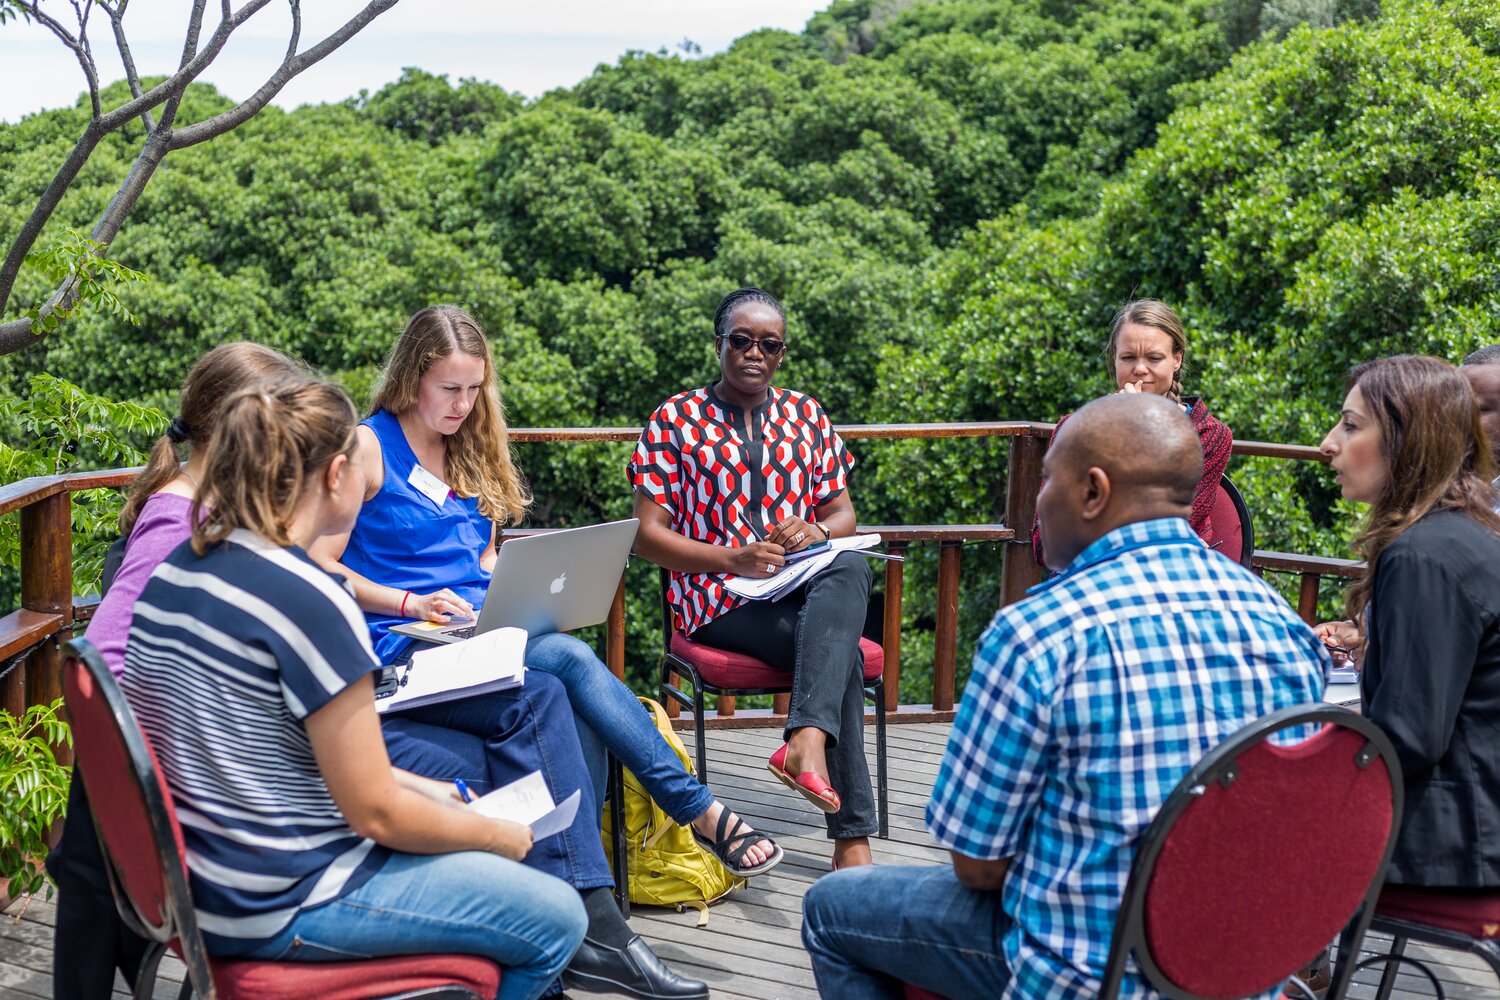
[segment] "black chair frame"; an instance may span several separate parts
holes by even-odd
[[[1240,492],[1226,474],[1221,476],[1220,484],[1234,505],[1241,526],[1242,538],[1241,552],[1233,555],[1241,565],[1248,569],[1252,567],[1253,556],[1255,551],[1255,536],[1252,517],[1248,507]]]
[[[1372,920],[1375,906],[1394,847],[1403,805],[1403,787],[1399,762],[1389,738],[1374,723],[1341,707],[1324,704],[1290,706],[1249,723],[1214,747],[1181,779],[1139,841],[1114,928],[1110,951],[1099,996],[1104,1000],[1117,998],[1128,958],[1133,953],[1143,975],[1152,988],[1175,1000],[1210,1000],[1177,989],[1155,963],[1145,933],[1144,912],[1147,892],[1157,861],[1176,822],[1208,785],[1217,782],[1226,786],[1238,777],[1238,756],[1280,731],[1300,726],[1332,724],[1358,732],[1366,741],[1355,759],[1361,769],[1383,759],[1392,782],[1392,823],[1385,849],[1363,900],[1340,936],[1340,954],[1355,954]],[[1336,966],[1326,1000],[1343,1000],[1356,970],[1344,962]],[[1295,977],[1292,984],[1311,1000],[1313,993]]]
[[[1500,979],[1500,941],[1476,938],[1466,934],[1434,926],[1376,914],[1370,925],[1370,930],[1392,935],[1393,940],[1390,952],[1374,955],[1354,965],[1354,972],[1378,965],[1385,966],[1374,1000],[1390,1000],[1401,965],[1411,966],[1426,978],[1438,1000],[1444,1000],[1446,994],[1440,979],[1423,960],[1405,954],[1406,945],[1410,940],[1477,955]],[[1351,950],[1347,951],[1341,946],[1339,953],[1341,965],[1358,952]]]
[[[693,713],[697,777],[701,784],[708,785],[708,770],[705,719],[705,694],[729,697],[785,694],[792,685],[758,688],[722,688],[705,681],[695,666],[670,652],[670,642],[674,629],[672,610],[668,600],[669,572],[662,568],[659,572],[663,637],[663,656],[660,687],[664,701],[671,701]],[[889,831],[887,744],[887,724],[883,676],[864,684],[864,696],[873,702],[876,722],[878,837],[887,840]],[[671,681],[674,673],[687,682],[690,692]]]
[[[144,803],[164,876],[162,921],[155,925],[141,915],[124,889],[121,876],[107,848],[96,809],[94,820],[112,893],[121,919],[132,932],[151,941],[139,970],[133,996],[138,1000],[151,999],[160,962],[171,941],[178,941],[187,974],[177,998],[185,1000],[195,994],[205,1000],[218,1000],[208,957],[196,922],[184,864],[178,848],[156,767],[137,722],[114,677],[95,647],[87,639],[77,638],[63,645],[63,656],[82,662],[107,706],[120,733],[131,764],[131,778]],[[384,1000],[482,1000],[472,991],[455,986],[412,991],[388,996]],[[80,767],[78,774],[88,783]]]

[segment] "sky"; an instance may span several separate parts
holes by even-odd
[[[830,0],[549,0],[521,3],[506,0],[403,0],[325,59],[296,77],[273,101],[284,108],[341,100],[365,89],[374,92],[410,65],[457,80],[472,76],[530,96],[583,80],[599,63],[612,63],[628,50],[674,50],[687,38],[708,54],[723,50],[736,37],[765,26],[797,31]],[[86,89],[83,75],[72,53],[40,25],[11,21],[0,26],[0,121],[12,122],[41,109],[72,105]],[[200,78],[233,99],[243,99],[259,87],[284,56],[290,21],[287,5],[276,0],[237,30],[224,50]],[[171,73],[180,57],[188,0],[131,0],[123,22],[137,68],[142,75]],[[311,0],[303,4],[302,49],[316,43],[364,6],[352,0]],[[124,76],[106,15],[94,9],[88,30],[102,85]],[[60,0],[44,0],[42,9],[76,30],[72,6]],[[218,22],[212,14],[204,20],[205,38]]]

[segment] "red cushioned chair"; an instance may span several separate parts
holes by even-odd
[[[1255,545],[1255,538],[1251,514],[1242,496],[1227,475],[1223,475],[1216,490],[1215,503],[1211,510],[1209,522],[1212,536],[1206,539],[1216,550],[1247,568],[1251,568]]]
[[[223,960],[208,956],[197,928],[184,861],[185,847],[173,804],[150,747],[112,675],[93,646],[81,638],[64,646],[63,678],[66,704],[72,722],[77,768],[85,782],[117,907],[124,922],[136,933],[154,942],[142,963],[134,995],[139,1000],[152,997],[159,960],[169,946],[189,970],[182,997],[195,992],[206,1000],[247,1000],[314,996],[322,1000],[368,1000],[372,998],[450,998],[454,1000],[490,1000],[499,989],[500,968],[490,960],[468,955],[407,956],[332,963]]]
[[[1133,953],[1142,975],[1158,991],[1179,999],[1246,997],[1278,986],[1341,934],[1341,945],[1356,950],[1371,920],[1399,824],[1403,786],[1395,753],[1386,735],[1366,719],[1336,706],[1317,704],[1287,708],[1251,723],[1210,751],[1178,784],[1140,840],[1117,920],[1100,996],[1108,1000],[1117,997],[1128,957]],[[1322,726],[1314,736],[1292,746],[1271,744],[1269,736],[1309,724]],[[1340,962],[1329,989],[1329,1000],[1343,998],[1355,970]]]
[[[693,711],[697,775],[701,783],[708,784],[704,695],[727,696],[778,694],[791,692],[790,674],[758,659],[697,643],[675,629],[668,595],[670,572],[660,569],[660,580],[664,649],[661,685],[662,697]],[[859,644],[864,661],[865,696],[874,702],[876,719],[877,790],[879,838],[888,837],[888,790],[886,736],[886,714],[883,690],[884,652],[882,646],[862,637]],[[685,679],[692,689],[689,695],[674,680],[674,675]]]
[[[1439,890],[1387,885],[1380,894],[1370,929],[1392,935],[1391,951],[1360,962],[1355,970],[1378,964],[1386,966],[1375,999],[1388,1000],[1396,984],[1396,976],[1402,964],[1411,965],[1425,975],[1438,998],[1446,997],[1441,981],[1424,962],[1404,954],[1407,942],[1413,940],[1478,955],[1500,978],[1500,893],[1492,890]],[[1340,948],[1340,966],[1356,952]]]

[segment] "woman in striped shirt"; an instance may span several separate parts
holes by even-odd
[[[295,376],[228,398],[200,485],[212,508],[194,503],[192,544],[177,548],[155,571],[137,603],[127,650],[124,688],[160,760],[183,826],[197,917],[210,951],[220,956],[313,961],[442,951],[484,955],[506,967],[499,997],[526,1000],[540,995],[572,957],[583,937],[586,919],[578,894],[566,883],[518,864],[532,846],[527,827],[473,813],[458,801],[451,786],[394,769],[387,755],[374,705],[372,674],[379,669],[359,610],[346,590],[308,557],[305,549],[318,536],[348,530],[364,493],[352,405],[337,387]]]

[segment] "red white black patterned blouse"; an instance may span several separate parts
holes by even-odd
[[[848,471],[855,464],[818,401],[802,393],[770,387],[767,400],[748,414],[718,398],[712,385],[678,394],[661,405],[646,424],[627,469],[633,489],[653,499],[670,513],[672,529],[694,540],[718,545],[741,546],[767,537],[768,529],[793,514],[814,524],[817,508],[847,488]],[[669,594],[677,628],[687,634],[745,601],[724,589],[725,575],[672,572]]]

